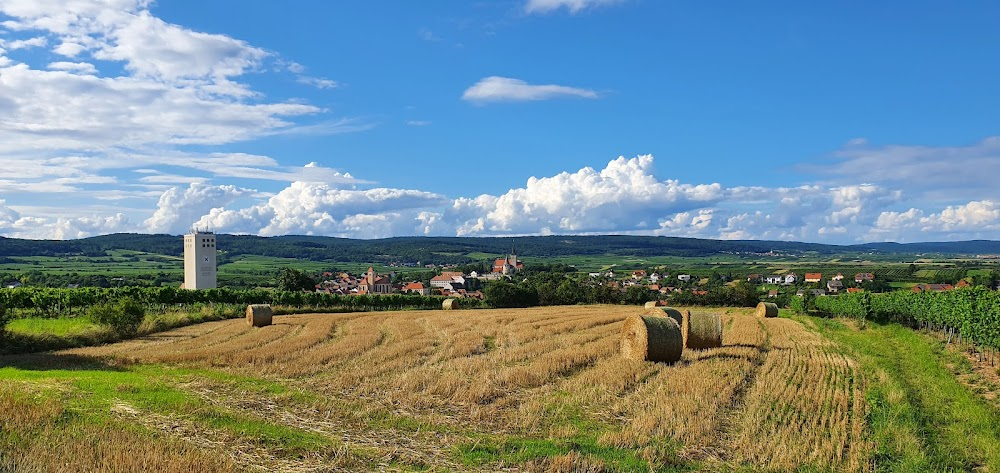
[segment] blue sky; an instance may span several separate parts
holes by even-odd
[[[114,232],[181,233],[195,225],[229,233],[330,235],[363,238],[408,235],[636,234],[838,242],[1000,239],[1000,95],[997,91],[1000,7],[992,2],[834,2],[682,2],[639,0],[520,0],[481,2],[280,2],[103,0],[0,0],[0,235],[33,238],[74,238]]]

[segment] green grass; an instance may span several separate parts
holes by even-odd
[[[15,334],[31,336],[41,336],[46,335],[58,337],[68,337],[79,336],[89,332],[102,330],[102,327],[94,323],[88,317],[75,317],[73,318],[22,318],[11,320],[7,326],[7,330]]]
[[[108,327],[95,324],[86,317],[60,318],[37,318],[15,318],[8,323],[4,342],[0,347],[0,354],[29,353],[102,344],[122,340],[121,336]],[[141,336],[198,323],[243,316],[234,306],[218,305],[213,309],[206,307],[199,311],[174,311],[157,314],[148,314],[140,327],[137,335]]]
[[[68,415],[64,417],[64,428],[71,429],[89,424],[117,422],[112,414],[114,406],[124,404],[143,413],[151,413],[178,418],[223,431],[260,446],[281,451],[290,456],[325,450],[333,444],[330,438],[320,434],[270,422],[265,418],[231,411],[209,403],[200,397],[177,387],[201,379],[229,383],[240,389],[255,392],[265,392],[271,395],[285,395],[288,390],[276,383],[206,370],[172,368],[158,365],[106,366],[101,360],[70,356],[40,355],[16,366],[0,367],[0,380],[11,385],[21,382],[29,382],[34,386],[47,386],[55,388],[42,395],[59,397]]]
[[[795,317],[799,320],[808,320],[824,335],[839,343],[842,349],[859,362],[867,379],[867,400],[870,406],[868,420],[871,439],[878,446],[875,458],[879,471],[971,471],[984,467],[991,471],[1000,471],[1000,411],[958,381],[946,365],[951,355],[944,350],[942,342],[899,325],[882,325],[870,322],[864,330],[850,328],[836,320]]]

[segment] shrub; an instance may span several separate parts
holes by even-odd
[[[2,304],[0,304],[0,338],[2,338],[5,332],[5,328],[9,320],[6,310],[5,306]]]
[[[145,318],[145,307],[141,304],[133,299],[129,298],[123,298],[115,303],[102,303],[92,306],[88,311],[88,315],[93,322],[110,327],[114,331],[121,336],[134,336],[137,332],[139,326]]]

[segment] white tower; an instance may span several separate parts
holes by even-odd
[[[189,234],[184,235],[184,289],[211,289],[217,287],[216,236],[211,232],[205,232],[194,230]]]

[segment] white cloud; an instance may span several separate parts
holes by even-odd
[[[10,50],[16,50],[37,47],[43,47],[47,45],[48,41],[46,37],[35,37],[30,39],[20,40],[16,40],[4,42],[0,42],[0,45]]]
[[[532,85],[522,80],[495,76],[491,76],[483,79],[467,89],[463,94],[462,99],[467,101],[479,103],[513,101],[533,101],[550,99],[560,97],[576,97],[592,99],[598,98],[598,94],[593,90],[557,85]]]
[[[418,127],[427,126],[431,125],[433,123],[431,121],[423,120],[410,120],[405,123],[409,126],[414,126]]]
[[[525,12],[529,14],[543,14],[552,12],[565,7],[571,13],[575,14],[585,9],[621,3],[624,0],[528,0],[524,7]]]
[[[988,200],[970,202],[960,205],[948,206],[938,213],[929,213],[920,209],[912,208],[904,212],[886,211],[879,215],[868,237],[875,239],[890,239],[898,241],[927,241],[932,238],[950,240],[958,238],[967,239],[996,238],[997,231],[1000,231],[1000,203]]]
[[[367,190],[337,189],[321,183],[296,182],[264,202],[244,209],[226,210],[219,206],[206,213],[196,224],[200,227],[208,227],[227,232],[259,234],[267,236],[289,234],[349,235],[354,237],[369,238],[390,236],[404,232],[411,235],[416,227],[415,214],[424,208],[443,206],[447,200],[441,195],[422,191],[379,188]]]
[[[69,62],[62,61],[58,62],[54,62],[47,65],[48,69],[65,71],[76,72],[82,74],[87,74],[92,75],[97,74],[97,69],[93,64],[85,62]]]
[[[308,76],[301,76],[296,79],[297,82],[315,87],[319,89],[332,89],[338,87],[338,85],[335,81],[327,79]]]
[[[723,190],[719,184],[695,185],[681,184],[676,181],[659,181],[652,175],[653,157],[646,155],[630,159],[622,157],[610,162],[605,169],[598,171],[588,167],[571,174],[565,172],[552,177],[529,178],[526,187],[512,190],[498,197],[482,196],[475,200],[461,199],[449,210],[459,220],[458,227],[468,234],[534,233],[546,228],[556,233],[609,232],[628,230],[650,230],[658,228],[663,215],[700,207],[705,207],[721,199]]]
[[[226,205],[236,199],[253,192],[249,190],[226,185],[216,186],[195,182],[185,189],[175,187],[162,194],[159,201],[157,210],[143,224],[145,230],[152,233],[169,233],[176,234],[183,233],[191,229],[193,224],[212,209]]]

